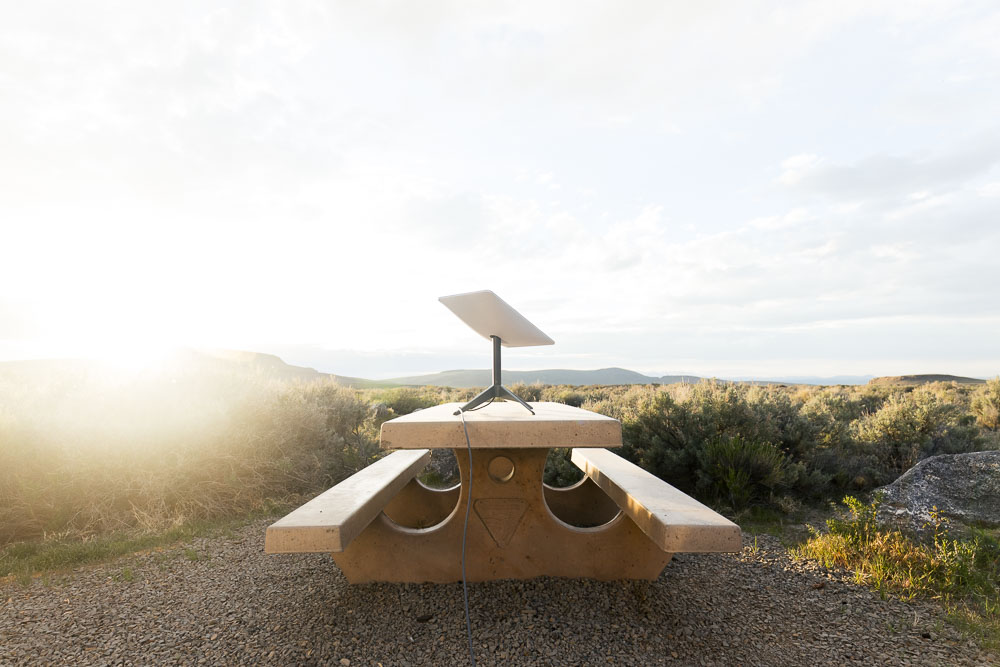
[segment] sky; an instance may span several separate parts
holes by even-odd
[[[556,340],[556,346],[508,350],[504,366],[518,369],[627,367],[641,372],[731,376],[945,373],[989,377],[1000,374],[1000,9],[996,2],[468,2],[0,2],[0,359],[75,356],[141,357],[170,344],[278,351],[289,361],[368,378],[490,365],[490,347],[436,301],[442,295],[490,288]]]

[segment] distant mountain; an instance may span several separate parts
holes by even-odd
[[[701,378],[694,376],[671,376],[653,377],[622,368],[607,368],[596,370],[553,369],[530,371],[503,370],[502,381],[508,386],[513,383],[562,385],[668,384],[682,382],[698,382]],[[469,388],[488,386],[491,382],[491,370],[486,369],[478,370],[454,370],[424,375],[394,378],[386,382],[404,385],[424,385]]]
[[[164,373],[236,373],[280,381],[307,382],[323,379],[351,388],[383,388],[403,386],[442,386],[460,388],[480,388],[491,384],[491,371],[487,369],[450,370],[437,373],[378,380],[324,373],[309,367],[288,364],[275,354],[236,350],[177,348],[151,366],[137,371],[145,375]],[[627,369],[614,367],[594,370],[552,369],[526,371],[504,370],[501,378],[507,386],[517,383],[555,385],[614,385],[696,383],[704,378],[691,375],[651,376]],[[981,385],[986,380],[952,375],[908,375],[892,377],[844,376],[827,377],[797,376],[719,378],[726,381],[766,385],[771,384],[848,385],[863,384],[912,385],[939,381]],[[37,360],[0,362],[0,379],[24,380],[68,372],[89,374],[98,371],[115,371],[114,366],[106,362],[82,359],[45,359]]]
[[[607,368],[596,370],[553,369],[532,371],[521,371],[503,370],[502,381],[508,385],[520,382],[527,384],[537,383],[556,385],[605,385],[693,383],[701,381],[703,377],[687,375],[648,376],[631,370],[619,368]],[[451,370],[438,373],[394,378],[385,382],[403,385],[417,385],[446,386],[459,388],[484,387],[491,383],[491,370],[478,370]],[[861,376],[844,376],[827,377],[809,376],[792,376],[764,378],[743,377],[718,379],[728,381],[763,385],[774,384],[800,384],[829,386],[834,385],[853,385],[864,384],[873,378],[869,375]]]
[[[870,380],[870,384],[890,385],[897,386],[916,385],[934,382],[955,382],[961,384],[985,384],[986,380],[953,375],[939,374],[923,374],[921,375],[910,375],[877,377]]]
[[[354,388],[377,388],[397,386],[393,381],[380,381],[321,372],[312,368],[287,364],[278,355],[246,351],[205,349],[207,350],[188,350],[192,353],[204,355],[231,362],[269,377],[280,380],[311,381],[323,378],[330,379],[342,386]]]
[[[235,368],[254,372],[275,379],[309,381],[320,379],[328,375],[311,368],[291,365],[286,363],[276,355],[247,351],[220,349],[185,349],[176,351],[175,355],[183,356],[189,365],[219,364],[229,365]]]
[[[841,375],[837,376],[782,376],[763,378],[744,377],[726,378],[730,380],[755,384],[813,385],[825,386],[866,384],[874,377],[870,375]]]
[[[139,372],[145,375],[154,375],[160,373],[176,373],[229,372],[257,376],[279,381],[308,382],[326,378],[346,387],[364,388],[394,386],[394,383],[323,373],[311,368],[287,364],[276,355],[239,350],[178,348],[171,351],[162,358]],[[114,365],[104,361],[84,359],[43,359],[0,362],[0,378],[6,377],[19,380],[52,376],[56,374],[70,372],[79,373],[116,372]]]

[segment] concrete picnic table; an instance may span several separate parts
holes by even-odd
[[[329,552],[350,583],[378,581],[443,583],[461,581],[461,549],[467,504],[471,497],[466,550],[466,574],[469,581],[531,578],[541,576],[580,577],[607,580],[656,578],[676,552],[733,552],[741,550],[740,528],[735,524],[665,482],[607,450],[621,445],[621,423],[609,417],[559,403],[533,402],[534,416],[515,402],[497,402],[464,414],[471,446],[471,465],[458,403],[443,404],[388,421],[381,428],[381,447],[396,450],[290,513],[266,529],[266,553]],[[416,478],[430,459],[430,449],[453,449],[460,471],[461,483],[444,490],[428,488]],[[573,448],[571,461],[586,474],[580,482],[564,489],[542,484],[545,461],[550,448]]]

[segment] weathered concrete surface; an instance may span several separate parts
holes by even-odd
[[[266,530],[265,549],[266,553],[325,552],[339,552],[344,550],[351,541],[369,525],[397,495],[424,467],[431,457],[428,450],[398,451],[378,461],[316,497],[273,524]]]
[[[527,448],[519,449],[474,450],[470,467],[467,450],[456,450],[462,481],[456,506],[441,523],[428,527],[401,524],[382,514],[342,551],[332,557],[351,584],[378,581],[448,583],[462,580],[461,558],[464,521],[471,493],[467,541],[466,577],[470,582],[500,579],[528,579],[540,576],[579,577],[601,580],[634,579],[655,580],[672,557],[646,536],[633,520],[621,512],[600,526],[582,528],[567,524],[548,507],[546,497],[565,495],[556,505],[586,507],[593,490],[589,485],[578,485],[566,490],[548,489],[541,484],[547,450]],[[595,515],[578,517],[590,527],[606,516],[602,508],[594,507]],[[511,475],[498,474],[500,458],[512,465]],[[401,511],[395,519],[403,521],[408,519]]]
[[[880,522],[918,532],[926,532],[932,523],[931,513],[934,508],[955,527],[960,529],[962,525],[974,525],[986,527],[1000,527],[1000,450],[929,457],[916,465],[891,484],[879,489],[884,495],[878,514]]]
[[[533,402],[534,415],[514,402],[496,402],[485,408],[464,413],[471,447],[475,449],[522,448],[621,447],[621,423],[615,419],[593,412],[554,402]],[[381,427],[380,444],[383,449],[454,449],[467,447],[461,417],[453,414],[462,404],[449,403],[421,410],[386,422]]]
[[[542,484],[548,448],[621,444],[621,424],[610,417],[556,403],[534,403],[534,416],[515,403],[495,403],[467,415],[471,449],[466,448],[461,418],[453,414],[458,404],[438,406],[387,422],[382,427],[382,445],[402,448],[345,481],[272,525],[267,531],[266,550],[271,553],[328,551],[351,583],[380,581],[448,583],[463,580],[527,579],[541,576],[580,577],[602,580],[657,578],[675,552],[739,551],[740,528],[703,505],[604,448],[574,449],[573,461],[587,473],[587,480],[564,490]],[[433,490],[413,479],[430,457],[428,448],[412,449],[421,443],[435,449],[452,446],[462,482],[451,489]],[[463,541],[467,557],[464,575],[462,568]]]
[[[640,528],[646,535],[664,551],[676,552],[735,552],[741,549],[741,532],[738,526],[706,506],[641,468],[605,449],[593,449],[575,448],[572,453],[572,462],[587,474]]]

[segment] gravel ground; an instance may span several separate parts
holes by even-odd
[[[245,526],[228,538],[217,537],[80,570],[45,582],[36,579],[28,588],[12,582],[0,584],[0,664],[278,664],[387,665],[460,664],[468,660],[461,585],[349,585],[327,555],[264,556],[262,549],[265,520]],[[680,555],[656,582],[609,583],[555,579],[470,585],[470,600],[478,664],[744,664],[781,665],[832,664],[1000,664],[1000,656],[983,652],[944,623],[940,610],[931,605],[886,601],[835,573],[810,565],[792,563],[776,539],[761,536],[756,549],[746,548],[738,555]]]

